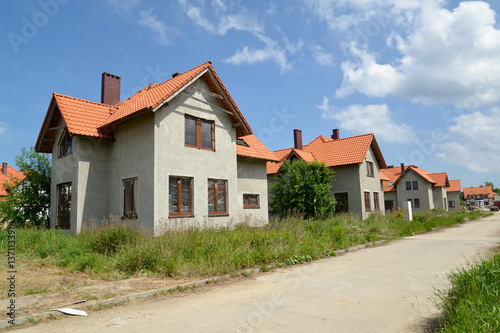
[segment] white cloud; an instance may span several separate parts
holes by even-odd
[[[113,10],[116,14],[121,15],[127,15],[131,14],[142,4],[142,0],[106,0],[113,8]]]
[[[167,37],[168,28],[156,15],[152,14],[152,10],[146,11],[144,10],[139,13],[139,19],[137,23],[139,26],[146,27],[152,30],[156,35],[157,42],[161,45],[169,45],[169,40]]]
[[[255,14],[249,12],[246,8],[229,4],[228,4],[222,0],[213,0],[210,2],[211,6],[206,10],[207,5],[205,1],[179,0],[179,2],[184,8],[188,17],[196,24],[208,31],[212,33],[216,33],[220,35],[224,35],[230,30],[235,29],[233,30],[247,31],[253,33],[263,33],[263,26],[259,23]],[[213,13],[212,17],[209,17],[208,13]]]
[[[337,96],[343,97],[357,91],[370,96],[384,97],[390,95],[428,104],[443,102],[449,102],[464,108],[494,103],[500,100],[500,60],[500,30],[495,29],[495,13],[487,3],[481,1],[469,2],[461,2],[457,8],[450,10],[442,8],[439,1],[425,1],[415,18],[414,24],[407,35],[395,34],[388,39],[388,47],[399,53],[399,57],[384,63],[377,62],[377,57],[364,46],[351,44],[348,49],[355,59],[343,62],[341,67],[344,73],[343,85],[337,90]]]
[[[351,105],[343,109],[339,109],[329,104],[329,99],[324,96],[323,103],[315,106],[321,110],[323,119],[332,119],[337,121],[339,128],[345,129],[359,134],[374,133],[376,137],[387,142],[404,143],[411,143],[417,141],[416,136],[412,128],[405,124],[398,124],[393,121],[391,113],[386,104],[372,105]]]
[[[313,53],[313,56],[317,63],[324,66],[333,66],[334,62],[334,60],[333,55],[330,54],[324,50],[321,46],[317,45],[313,45],[312,44],[311,49]]]
[[[259,39],[265,44],[265,48],[256,49],[246,46],[242,49],[236,52],[234,55],[223,60],[224,62],[238,65],[241,64],[252,64],[258,62],[263,62],[271,60],[278,64],[282,73],[287,71],[293,68],[287,59],[287,51],[285,48],[278,46],[276,42],[270,38],[263,35],[258,35]]]
[[[437,146],[438,150],[437,156],[445,162],[460,165],[472,172],[500,172],[500,156],[498,146],[498,142],[500,142],[500,109],[496,108],[486,112],[482,112],[476,111],[470,114],[460,116],[454,119],[454,124],[448,128],[448,137],[454,139]]]
[[[7,124],[1,121],[0,122],[0,135],[4,134],[5,133],[6,133],[8,126]]]

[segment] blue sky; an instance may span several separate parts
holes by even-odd
[[[210,60],[257,136],[272,150],[293,146],[293,128],[303,130],[304,145],[319,135],[330,136],[333,128],[339,128],[341,137],[374,132],[388,165],[414,164],[431,172],[447,172],[450,179],[461,179],[463,186],[478,186],[489,180],[500,188],[500,27],[497,22],[500,4],[494,1],[465,2],[430,0],[335,0],[307,0],[263,2],[258,1],[198,0],[160,1],[132,0],[78,1],[72,0],[7,1],[0,15],[0,159],[12,165],[21,148],[34,146],[53,92],[100,102],[100,75],[104,71],[121,76],[122,101],[144,86],[169,79],[174,72],[182,72]]]

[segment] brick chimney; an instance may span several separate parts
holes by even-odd
[[[403,173],[405,169],[405,164],[403,163],[401,163],[401,173]]]
[[[2,165],[2,173],[3,175],[7,175],[8,164],[7,162],[3,162]]]
[[[302,131],[298,129],[294,129],[294,148],[302,150],[303,149],[302,142]]]
[[[339,129],[333,129],[333,132],[331,136],[332,139],[335,140],[340,138],[339,135]]]
[[[111,105],[117,105],[120,101],[120,84],[121,78],[118,76],[104,72],[102,75],[101,98],[101,103]]]

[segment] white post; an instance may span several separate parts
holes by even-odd
[[[408,209],[408,215],[409,221],[412,221],[413,220],[412,211],[412,203],[411,201],[407,201]]]

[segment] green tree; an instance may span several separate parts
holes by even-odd
[[[491,186],[493,192],[500,194],[500,188],[495,188],[494,184],[491,182],[485,182],[485,186]]]
[[[331,215],[334,211],[335,201],[330,192],[334,175],[334,171],[327,167],[324,163],[316,162],[294,161],[293,163],[287,161],[281,166],[281,170],[276,179],[276,183],[271,185],[270,189],[271,195],[271,204],[270,202],[271,213],[281,217],[288,216],[291,212],[304,213],[306,218],[325,218]]]
[[[33,226],[42,228],[46,228],[49,224],[50,216],[51,165],[51,161],[49,156],[35,152],[34,147],[28,149],[22,148],[21,153],[15,157],[16,164],[19,170],[24,173],[26,179],[14,179],[10,182],[3,184],[8,193],[7,199],[0,201],[0,214],[2,222],[14,223],[20,227],[28,227]]]

